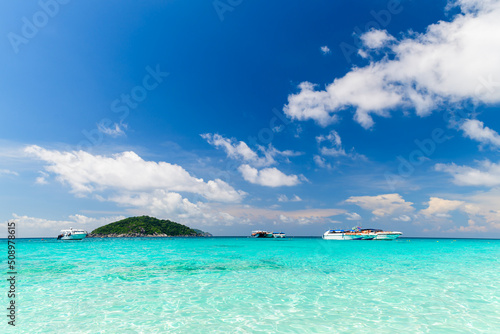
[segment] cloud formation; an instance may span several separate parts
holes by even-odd
[[[258,170],[257,168],[270,166],[276,164],[278,158],[285,159],[286,162],[290,162],[287,158],[300,155],[303,153],[288,150],[280,151],[269,144],[267,148],[262,146],[257,146],[263,157],[249,147],[245,142],[241,141],[237,142],[233,139],[229,139],[217,134],[207,134],[201,135],[207,142],[217,148],[222,148],[226,153],[228,157],[237,160],[244,162],[238,169],[245,180],[251,183],[269,187],[292,186],[300,183],[298,175],[287,175],[276,168],[265,168]]]
[[[491,145],[495,147],[500,147],[500,135],[495,131],[489,128],[484,126],[484,123],[478,120],[474,119],[467,119],[460,125],[460,129],[464,132],[464,136],[470,138],[479,142],[485,145]]]
[[[389,110],[402,107],[415,109],[418,115],[425,116],[440,105],[468,100],[489,104],[500,102],[500,61],[500,39],[496,36],[500,28],[500,1],[487,1],[463,0],[455,3],[461,7],[462,13],[455,16],[451,22],[441,21],[428,27],[426,32],[421,34],[411,33],[397,42],[385,32],[372,30],[360,37],[365,43],[364,53],[377,52],[391,40],[390,51],[384,51],[386,56],[378,61],[372,62],[367,66],[354,68],[344,76],[336,79],[323,90],[318,90],[315,84],[303,81],[298,87],[300,92],[288,96],[288,102],[283,109],[286,115],[295,120],[312,120],[324,127],[338,120],[337,112],[350,107],[355,109],[355,120],[365,128],[371,128],[374,123],[372,115],[390,117]]]
[[[386,30],[380,30],[372,29],[367,32],[363,34],[360,38],[364,46],[370,49],[378,49],[383,47],[389,42],[395,40],[394,36],[389,35]]]
[[[301,155],[302,153],[289,150],[279,151],[270,144],[266,147],[258,145],[258,149],[262,155],[251,149],[245,142],[232,139],[226,138],[218,134],[211,134],[207,133],[200,136],[207,141],[211,145],[219,149],[223,149],[229,158],[241,161],[256,167],[265,167],[273,165],[277,163],[277,158],[284,158],[288,163],[288,158],[291,157]]]
[[[73,193],[82,196],[96,192],[101,192],[107,190],[136,192],[160,190],[193,193],[201,196],[210,201],[231,202],[239,202],[245,196],[244,192],[236,190],[220,179],[210,180],[206,182],[202,179],[194,177],[181,166],[164,162],[145,161],[135,153],[131,151],[115,154],[111,156],[93,155],[84,151],[76,151],[68,152],[44,149],[38,146],[30,146],[25,148],[26,153],[47,163],[45,170],[56,175],[57,180],[70,186]]]
[[[500,193],[498,189],[494,189],[488,192],[475,194],[476,195],[462,196],[464,200],[452,200],[436,197],[431,197],[428,203],[428,207],[420,211],[419,214],[435,225],[435,230],[441,230],[441,226],[448,226],[453,225],[445,232],[483,232],[492,231],[500,229],[500,210],[497,208],[500,201]],[[468,224],[465,226],[456,225],[456,223],[450,219],[452,211],[457,211],[468,216]]]
[[[242,175],[245,180],[251,183],[269,187],[292,186],[296,185],[301,183],[297,175],[287,175],[280,171],[276,168],[266,168],[259,170],[248,165],[244,164],[239,167],[238,169]]]
[[[420,211],[420,213],[426,216],[437,215],[447,215],[449,211],[454,211],[466,203],[462,201],[452,200],[448,200],[436,197],[431,197],[428,203],[428,207]]]
[[[466,166],[459,166],[453,163],[451,164],[435,164],[435,170],[449,173],[453,178],[453,183],[465,186],[481,186],[492,187],[500,185],[500,163],[494,163],[488,160],[484,160],[478,164],[477,168]]]
[[[187,221],[201,225],[224,224],[231,224],[235,218],[228,214],[211,206],[209,202],[222,203],[239,203],[247,193],[235,189],[225,182],[219,179],[205,181],[192,175],[180,166],[164,162],[145,161],[132,151],[115,154],[111,156],[95,155],[82,151],[67,152],[54,150],[49,150],[36,146],[25,147],[25,153],[46,162],[45,172],[42,172],[44,182],[37,183],[46,183],[47,173],[55,175],[57,180],[62,183],[70,186],[71,192],[80,197],[91,195],[97,200],[111,202],[126,209],[129,214],[140,215],[145,214],[168,218],[183,222]],[[187,193],[197,200],[191,201],[180,194]]]
[[[299,197],[300,196],[295,195],[291,198],[289,198],[285,195],[283,194],[278,196],[278,201],[281,202],[299,202],[303,200]]]
[[[329,47],[327,46],[321,46],[320,49],[324,56],[325,55],[331,53],[331,51]]]
[[[401,195],[396,193],[392,194],[387,194],[372,196],[351,196],[345,202],[355,204],[366,210],[370,210],[372,214],[378,217],[382,217],[389,216],[397,214],[405,213],[414,211],[413,204],[412,202],[407,202],[403,199]]]

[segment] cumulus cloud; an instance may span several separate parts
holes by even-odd
[[[452,200],[448,200],[436,197],[431,197],[428,203],[428,207],[420,211],[420,213],[426,216],[437,215],[444,215],[448,214],[448,212],[456,210],[466,204],[462,201]]]
[[[316,141],[320,144],[325,141],[329,142],[333,147],[326,147],[324,146],[320,148],[322,155],[337,157],[340,156],[345,156],[347,155],[345,151],[342,147],[342,144],[341,139],[338,133],[334,130],[333,130],[326,136],[321,135],[316,137]]]
[[[466,226],[460,226],[458,229],[459,232],[486,232],[488,231],[488,227],[487,226],[483,226],[477,225],[475,221],[471,219],[469,220],[468,221],[468,225]]]
[[[95,155],[82,151],[63,152],[55,150],[47,150],[34,145],[24,149],[27,154],[46,162],[45,171],[37,182],[42,184],[47,183],[46,178],[52,173],[58,181],[68,185],[76,196],[85,196],[92,195],[96,200],[111,202],[126,209],[127,213],[135,215],[145,214],[173,219],[180,222],[187,222],[202,225],[225,224],[232,224],[233,218],[223,211],[213,208],[209,203],[239,203],[247,193],[236,190],[220,179],[206,181],[193,176],[180,166],[163,162],[145,161],[133,152],[125,152],[109,156]],[[195,199],[194,203],[180,193],[186,193]]]
[[[284,151],[279,151],[270,144],[266,147],[258,146],[259,154],[253,150],[244,142],[226,138],[218,134],[211,134],[207,133],[201,135],[207,142],[217,148],[223,149],[229,158],[241,161],[245,163],[237,168],[245,180],[251,183],[269,187],[290,186],[296,185],[300,183],[300,178],[296,175],[287,175],[274,167],[267,167],[277,163],[278,158],[284,159],[289,162],[288,158],[302,154],[302,153],[288,150]]]
[[[167,217],[176,221],[189,224],[194,224],[206,226],[215,225],[224,225],[228,226],[236,223],[236,218],[218,208],[199,201],[194,203],[174,192],[168,192],[164,190],[156,190],[152,192],[123,193],[101,199],[113,202],[120,206],[132,208],[128,210],[131,214],[138,215],[146,214],[158,217]]]
[[[240,202],[246,193],[234,189],[229,185],[220,179],[210,180],[206,182],[202,179],[194,177],[181,166],[164,162],[145,161],[135,153],[131,151],[121,153],[110,156],[94,155],[84,151],[65,152],[61,151],[44,149],[38,146],[30,146],[24,149],[26,153],[49,164],[44,168],[47,172],[55,174],[57,179],[61,182],[69,185],[74,193],[81,196],[106,190],[138,192],[160,190],[192,193],[202,196],[208,200],[226,202]]]
[[[327,136],[321,135],[316,137],[316,141],[320,146],[319,150],[323,156],[334,157],[347,157],[353,159],[366,159],[366,157],[362,155],[355,153],[353,148],[350,153],[346,153],[345,149],[343,148],[341,139],[339,134],[333,129]],[[315,158],[317,166],[326,166],[325,162],[320,159]],[[324,146],[320,145],[327,144]]]
[[[415,109],[418,115],[425,116],[440,105],[472,99],[474,101],[488,104],[500,102],[500,63],[498,59],[500,55],[500,39],[496,36],[500,28],[500,1],[464,1],[457,1],[463,11],[450,22],[441,21],[427,27],[427,32],[420,34],[411,33],[408,37],[390,44],[391,57],[385,57],[364,67],[355,67],[343,77],[337,78],[323,90],[309,82],[302,82],[299,86],[299,92],[288,96],[288,101],[283,110],[290,118],[298,120],[313,120],[323,127],[335,122],[338,118],[337,113],[346,108],[351,107],[355,109],[355,120],[366,128],[370,128],[374,123],[372,115],[386,117],[390,116],[389,110],[401,107]],[[385,45],[389,37],[378,31],[372,31],[364,35],[366,46],[380,47]]]
[[[276,168],[266,168],[259,170],[248,165],[244,164],[239,167],[238,169],[245,180],[251,183],[269,187],[292,186],[296,185],[301,183],[297,175],[287,175],[282,172]]]
[[[270,144],[269,144],[267,148],[263,146],[258,146],[258,150],[260,151],[261,155],[260,155],[249,147],[245,142],[226,138],[218,134],[211,134],[207,133],[200,136],[207,141],[211,145],[217,148],[220,148],[224,150],[229,158],[242,161],[256,167],[260,167],[269,166],[277,163],[276,158],[281,157],[288,161],[288,157],[291,157],[301,155],[302,153],[289,150],[279,151]]]
[[[320,48],[321,52],[325,55],[331,53],[331,51],[329,47],[327,46],[321,46]]]
[[[474,119],[468,119],[461,124],[460,129],[464,132],[464,136],[470,138],[479,142],[482,144],[495,146],[496,147],[500,147],[500,135],[495,131],[489,128],[484,126],[484,123],[478,120]]]
[[[450,164],[436,164],[434,168],[438,171],[442,171],[451,174],[453,178],[453,182],[458,185],[471,186],[484,186],[491,187],[500,185],[500,164],[492,162],[488,160],[484,160],[478,164],[477,168],[466,166],[458,166],[454,163]]]
[[[500,189],[492,189],[492,190],[471,195],[461,195],[459,200],[451,200],[435,197],[431,197],[428,203],[428,207],[420,211],[419,215],[429,221],[435,226],[434,230],[441,230],[442,226],[456,225],[450,228],[445,232],[482,232],[500,230],[500,211],[498,207],[500,200]],[[453,220],[449,219],[452,211],[460,212],[468,217],[468,225],[461,226]]]
[[[407,202],[403,199],[401,195],[396,193],[392,194],[386,194],[374,196],[352,196],[345,201],[349,203],[355,204],[366,210],[370,210],[374,215],[378,217],[382,217],[414,211],[414,209],[411,202]]]
[[[330,217],[345,214],[347,211],[340,209],[310,209],[289,211],[265,209],[266,208],[258,208],[247,206],[232,206],[234,207],[224,209],[226,212],[240,219],[246,219],[249,221],[257,221],[261,222],[278,221],[289,224],[304,225],[316,223],[331,223]]]
[[[314,155],[313,159],[315,163],[318,167],[323,168],[331,169],[333,168],[332,165],[326,162],[326,159],[318,155]]]
[[[383,47],[389,42],[395,40],[394,36],[389,35],[386,30],[380,30],[372,29],[360,36],[360,38],[364,46],[370,49],[378,49]]]

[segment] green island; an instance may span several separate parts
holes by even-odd
[[[176,236],[189,237],[208,237],[213,236],[209,233],[196,229],[192,229],[184,225],[168,220],[161,220],[153,217],[145,216],[141,216],[139,217],[131,217],[102,226],[92,231],[87,237],[154,237],[172,237]]]

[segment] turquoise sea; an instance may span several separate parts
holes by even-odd
[[[54,239],[16,239],[18,263],[17,325],[14,330],[8,325],[4,314],[0,332],[33,333],[498,333],[500,329],[500,240],[400,239],[393,241],[327,241],[315,238],[262,239],[240,238],[140,238],[136,239],[86,239],[82,241],[58,241]],[[2,279],[2,308],[7,315],[6,281]]]

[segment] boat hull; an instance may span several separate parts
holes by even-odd
[[[80,240],[84,239],[87,235],[88,234],[73,234],[69,236],[64,236],[59,239],[63,240]]]
[[[374,240],[393,240],[398,238],[398,237],[402,235],[402,233],[400,232],[378,232],[376,238],[375,236]]]
[[[348,234],[344,233],[326,233],[323,235],[323,239],[328,240],[362,240],[363,238],[363,236],[359,235]]]
[[[323,234],[323,239],[328,240],[393,240],[397,238],[403,234],[401,232],[393,231],[385,231],[379,230],[368,229],[359,231],[353,230],[349,231],[341,230],[329,230]]]

